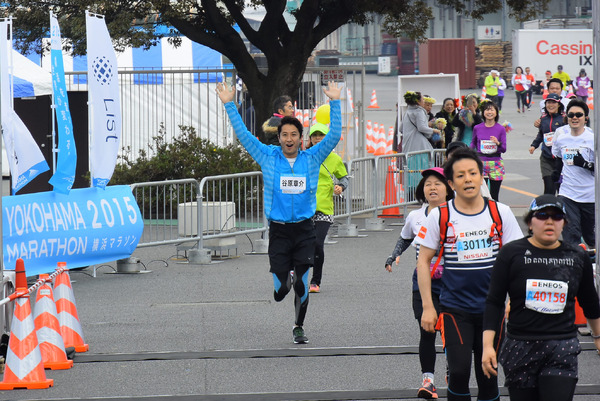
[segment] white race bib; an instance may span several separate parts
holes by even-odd
[[[573,160],[574,156],[578,153],[579,148],[565,148],[563,152],[563,160],[564,164],[569,165],[573,165]]]
[[[280,176],[280,188],[282,193],[291,194],[298,194],[303,193],[306,189],[306,177],[302,176]]]
[[[488,235],[468,237],[468,239],[463,239],[461,235],[459,235],[456,245],[458,261],[466,261],[489,258],[493,256],[493,240]]]
[[[549,314],[558,314],[563,312],[566,304],[568,289],[568,283],[560,281],[548,280],[528,279],[526,286],[526,299],[525,304],[526,308],[533,310],[540,313]]]
[[[497,153],[498,146],[493,141],[489,140],[481,140],[480,143],[480,152],[483,154],[492,154]]]
[[[544,143],[547,147],[551,147],[553,143],[554,133],[555,132],[547,132],[549,133],[544,133],[543,136]]]

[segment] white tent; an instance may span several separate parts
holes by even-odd
[[[13,49],[12,60],[12,65],[14,88],[14,97],[18,98],[40,96],[52,94],[52,83],[51,74],[40,67],[30,60]]]

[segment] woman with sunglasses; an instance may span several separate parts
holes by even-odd
[[[564,204],[571,224],[567,225],[564,230],[563,237],[564,242],[580,243],[582,238],[591,247],[595,247],[595,233],[594,226],[595,218],[594,141],[594,132],[586,126],[589,110],[585,102],[578,100],[572,100],[567,107],[567,125],[559,128],[556,132],[551,154],[555,157],[555,169],[552,175],[557,182],[562,174],[562,179],[558,194]]]
[[[590,325],[595,345],[600,353],[600,308],[598,295],[595,290],[591,260],[581,247],[558,240],[566,223],[564,203],[554,195],[544,194],[533,200],[524,219],[529,229],[530,236],[508,243],[500,250],[492,271],[484,318],[482,369],[486,377],[497,376],[497,362],[503,366],[505,381],[512,401],[531,401],[542,400],[565,401],[572,400],[578,378],[577,357],[581,350],[575,324],[575,296],[579,302]],[[510,300],[510,316],[507,326],[506,338],[497,357],[499,345],[492,342],[496,332],[496,323],[505,312],[505,304],[507,293]]]

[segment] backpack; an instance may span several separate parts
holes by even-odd
[[[440,212],[439,225],[440,223],[440,237],[438,257],[431,271],[431,277],[433,277],[441,261],[444,250],[444,244],[447,238],[447,230],[451,224],[449,218],[449,210],[447,202],[445,202],[439,206]],[[502,220],[498,210],[497,202],[492,199],[484,198],[484,199],[493,222],[490,232],[490,237],[493,237],[495,232],[498,234],[499,240],[499,247],[502,248],[502,237],[503,233],[502,228]]]

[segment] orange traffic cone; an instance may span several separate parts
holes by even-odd
[[[542,94],[542,98],[545,99],[546,99],[549,93],[547,89],[548,88],[544,88]]]
[[[58,320],[56,307],[51,286],[46,282],[38,289],[34,311],[34,320],[43,363],[45,369],[51,369],[55,370],[68,369],[73,366],[73,361],[67,358]],[[49,279],[49,274],[41,274],[39,279]]]
[[[63,340],[65,348],[74,347],[76,352],[87,352],[90,346],[84,342],[83,331],[79,320],[74,296],[68,271],[65,271],[56,277],[54,285],[55,300],[58,319],[60,326],[60,330]]]
[[[371,97],[370,104],[368,107],[369,108],[380,108],[378,105],[376,94],[376,93],[375,89],[373,89]]]
[[[46,377],[31,311],[29,296],[26,287],[17,287],[17,293],[24,293],[15,300],[15,304],[7,353],[5,369],[3,380],[0,384],[0,390],[27,389],[44,389],[53,386],[53,380]],[[18,276],[22,274],[26,283],[23,260],[18,258],[16,271]],[[17,277],[17,282],[21,281]]]
[[[389,205],[393,205],[397,204],[397,188],[395,183],[396,179],[394,170],[392,166],[388,166],[388,171],[386,175],[385,190],[385,194],[384,199],[382,203],[384,206]],[[394,207],[384,208],[382,212],[378,217],[400,218],[404,216],[401,214],[398,206],[392,206]]]
[[[375,150],[374,145],[374,140],[371,120],[367,120],[366,127],[366,149],[368,153],[374,153]]]
[[[388,132],[388,134],[386,142],[386,149],[385,153],[386,155],[393,154],[393,144],[394,132],[394,128],[390,126]]]

